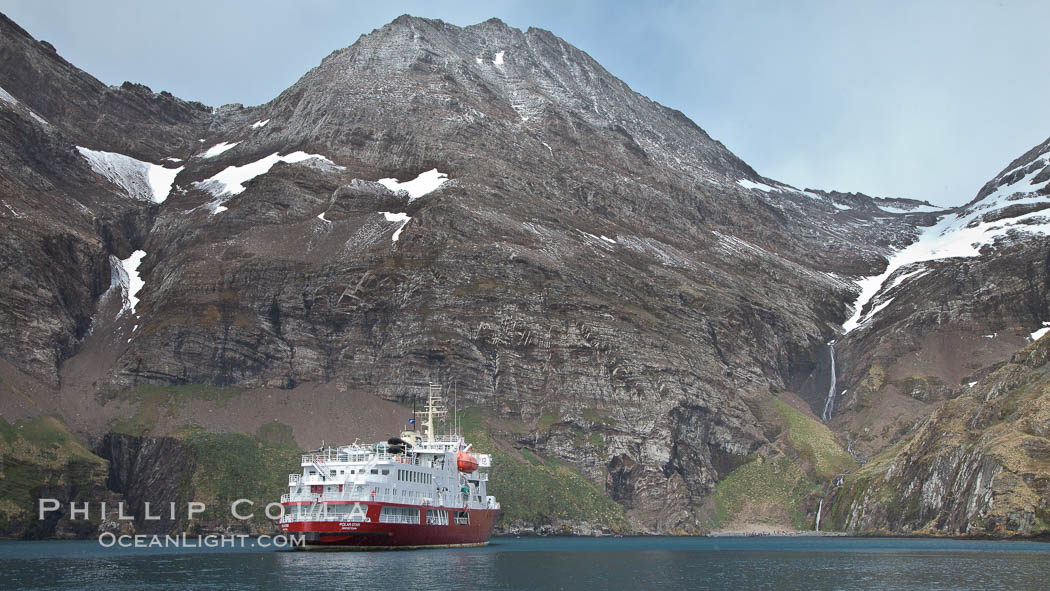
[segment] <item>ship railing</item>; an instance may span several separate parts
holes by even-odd
[[[446,505],[442,498],[426,497],[406,497],[399,495],[377,493],[373,496],[369,489],[362,492],[348,491],[344,492],[314,493],[305,492],[301,493],[286,493],[281,496],[280,503],[297,502],[321,503],[344,502],[375,502],[436,507],[454,506],[459,507],[463,504],[451,505]]]
[[[389,514],[381,513],[379,519],[379,523],[395,523],[416,524],[420,524],[419,516],[418,514],[412,515],[407,515]]]
[[[305,464],[313,462],[345,462],[349,461],[349,454],[345,452],[327,449],[319,452],[312,452],[302,455],[302,463]]]
[[[369,464],[385,461],[395,461],[396,459],[406,457],[399,454],[393,454],[383,451],[369,451],[358,454],[316,454],[318,453],[304,454],[301,457],[301,466],[306,467],[325,465],[330,462],[345,463],[359,463],[363,462]]]
[[[284,515],[280,518],[279,523],[284,523],[302,521],[311,521],[366,522],[371,522],[370,518],[352,518],[347,514],[300,514],[290,511],[286,511]]]

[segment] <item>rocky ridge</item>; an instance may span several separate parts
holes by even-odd
[[[942,406],[909,436],[874,458],[860,470],[847,476],[833,493],[828,516],[838,528],[863,533],[920,533],[1002,537],[1046,532],[1050,517],[1050,405],[1047,364],[1050,353],[1050,341],[1044,338],[1012,356],[1006,365],[967,387],[966,392]]]

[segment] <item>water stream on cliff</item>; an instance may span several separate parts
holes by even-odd
[[[822,415],[822,419],[825,423],[829,421],[833,412],[835,391],[836,389],[836,374],[835,361],[834,340],[828,342],[830,358],[830,385],[826,401]]]
[[[820,531],[819,528],[821,516],[823,500],[822,497],[818,505],[818,510],[816,516],[815,531]]]

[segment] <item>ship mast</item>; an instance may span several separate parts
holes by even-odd
[[[425,423],[426,429],[426,439],[428,443],[433,443],[435,439],[433,422],[435,416],[442,416],[447,413],[442,404],[441,387],[439,384],[430,383],[429,387],[427,404],[424,410],[426,417]]]

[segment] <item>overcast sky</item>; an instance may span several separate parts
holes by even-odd
[[[129,80],[214,106],[229,103],[260,104],[274,97],[332,51],[352,44],[358,37],[406,12],[466,26],[497,16],[513,26],[546,28],[588,53],[641,94],[682,111],[765,176],[798,186],[924,199],[943,206],[968,202],[982,185],[1015,158],[1050,135],[1050,72],[1046,54],[1050,1],[750,1],[629,3],[625,2],[546,0],[466,2],[441,1],[372,3],[330,0],[262,1],[0,0],[0,9],[36,37],[51,42],[66,59],[110,85]]]

